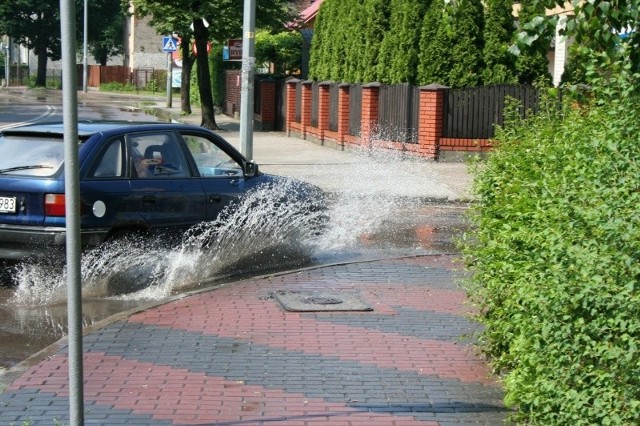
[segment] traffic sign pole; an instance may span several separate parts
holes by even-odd
[[[175,38],[168,36],[163,38],[163,51],[167,53],[167,81],[166,86],[167,98],[167,102],[166,107],[171,109],[172,105],[172,53],[177,50],[177,44]]]
[[[167,93],[167,102],[166,107],[171,109],[172,105],[172,53],[168,53],[167,56],[167,83],[166,87]]]

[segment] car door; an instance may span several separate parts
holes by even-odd
[[[141,222],[141,218],[138,211],[133,202],[126,166],[126,150],[124,137],[120,136],[108,140],[100,146],[92,162],[80,183],[80,189],[83,207],[82,222],[82,233],[106,236],[113,227],[122,227]],[[101,241],[93,241],[91,243],[96,244]]]
[[[176,134],[168,131],[130,133],[127,136],[129,171],[133,201],[144,221],[150,229],[179,228],[187,228],[206,219],[205,195],[197,177],[192,176],[186,157],[179,144]]]
[[[221,211],[227,206],[240,198],[246,189],[242,158],[222,139],[210,134],[203,134],[195,132],[183,131],[181,135],[194,160],[206,198],[206,218],[210,221],[216,219]]]

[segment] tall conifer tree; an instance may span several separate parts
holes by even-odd
[[[381,43],[377,73],[382,83],[415,83],[419,49],[420,29],[425,9],[424,0],[390,0],[390,26]]]
[[[484,45],[483,33],[484,29],[484,12],[482,0],[460,0],[447,6],[451,11],[451,44],[452,66],[448,79],[448,86],[453,87],[475,87],[481,84],[482,78],[483,62],[482,53]]]
[[[515,19],[513,15],[513,0],[486,0],[486,13],[484,37],[485,44],[483,54],[485,65],[483,73],[483,81],[485,85],[505,83],[517,83],[517,78],[515,68],[515,63],[516,57],[508,51],[509,47],[513,42],[515,30]]]

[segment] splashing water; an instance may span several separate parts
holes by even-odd
[[[344,253],[357,248],[363,238],[383,227],[388,219],[402,213],[412,201],[410,197],[383,196],[384,192],[364,191],[361,186],[350,184],[355,180],[367,180],[380,187],[397,185],[398,175],[412,173],[404,154],[384,149],[365,148],[361,153],[362,161],[348,165],[348,171],[337,184],[340,189],[332,191],[330,199],[307,193],[308,187],[296,181],[284,178],[256,188],[235,204],[225,209],[217,220],[200,224],[187,231],[178,244],[170,248],[155,239],[127,238],[110,242],[83,254],[81,269],[83,288],[83,298],[120,297],[127,300],[161,300],[181,290],[212,283],[217,279],[232,275],[280,270],[310,264],[313,259],[339,258]],[[20,306],[54,305],[66,302],[66,280],[64,267],[59,261],[45,263],[27,263],[16,268],[18,286],[10,302]]]

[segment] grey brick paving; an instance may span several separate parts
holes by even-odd
[[[460,316],[446,313],[439,313],[402,308],[394,308],[398,315],[371,315],[354,317],[354,315],[338,313],[305,314],[305,317],[313,318],[318,321],[355,326],[386,332],[391,332],[409,336],[439,340],[469,342],[480,329],[479,325]]]

